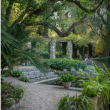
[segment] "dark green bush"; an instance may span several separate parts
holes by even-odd
[[[46,52],[42,53],[39,55],[44,58],[49,59],[50,58],[50,54]]]
[[[110,67],[110,57],[103,57],[99,58],[92,58],[92,59],[103,63],[107,65],[107,67]]]
[[[44,65],[49,66],[55,69],[61,70],[66,69],[69,71],[70,71],[73,66],[76,70],[80,69],[84,69],[83,70],[86,68],[86,64],[85,63],[78,60],[70,60],[66,58],[58,58],[54,59],[48,59],[43,62]]]

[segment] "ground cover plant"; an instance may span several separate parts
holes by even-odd
[[[29,82],[29,79],[25,76],[21,76],[19,79],[25,82]]]
[[[4,82],[3,78],[4,79],[2,76],[1,89],[1,109],[4,110],[5,110],[11,106],[17,103],[18,103],[18,102],[20,99],[20,97],[21,99],[24,93],[24,88],[21,86],[15,86],[11,85],[11,83]]]
[[[65,58],[58,58],[54,59],[47,59],[42,63],[45,65],[55,69],[63,71],[65,68],[67,71],[71,71],[72,66],[73,67],[77,70],[80,69],[84,70],[86,68],[86,64],[85,63],[78,60],[72,60]]]

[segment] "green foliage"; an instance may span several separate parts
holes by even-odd
[[[92,59],[98,61],[107,65],[107,67],[110,67],[110,57],[103,57],[99,58],[94,58]]]
[[[50,54],[46,52],[44,52],[39,55],[42,57],[48,59],[50,58]]]
[[[25,82],[29,82],[28,78],[25,76],[21,76],[19,79]]]
[[[63,74],[57,79],[63,82],[71,82],[75,80],[77,78],[73,75],[69,74]]]
[[[10,75],[14,77],[19,77],[22,73],[22,71],[17,71],[19,70],[15,71],[11,70],[7,69],[9,70],[4,70],[2,74],[7,77]]]
[[[70,97],[68,96],[70,95],[66,95],[60,99],[60,101],[58,105],[58,110],[94,110],[93,105],[94,104],[95,104],[91,99],[84,95],[83,97],[83,95],[77,96],[77,93],[76,96]]]
[[[106,104],[107,109],[109,109],[109,104],[110,94],[109,96],[110,90],[110,73],[107,68],[103,63],[103,65],[105,69],[105,72],[101,72],[99,68],[98,68],[96,64],[94,64],[95,68],[96,68],[96,72],[94,74],[97,76],[94,78],[93,79],[90,75],[89,77],[89,81],[84,81],[83,79],[83,85],[82,83],[83,87],[82,94],[79,96],[75,95],[77,96],[69,97],[69,95],[66,95],[60,99],[60,101],[58,105],[58,110],[94,110],[95,105],[96,106],[100,107],[100,104],[102,107],[102,102],[104,107]],[[94,96],[98,96],[98,101],[100,100],[102,101],[98,103],[98,105],[89,98],[96,97]]]
[[[5,104],[8,105],[12,106],[13,105],[15,104],[15,100],[13,98],[9,98],[5,100]]]
[[[15,71],[11,71],[11,75],[14,77],[19,77],[22,73],[22,71],[17,71],[19,70]]]
[[[24,93],[24,88],[23,87],[18,85],[19,86],[14,86],[10,84],[12,83],[3,82],[1,85],[1,98],[2,96],[1,101],[1,105],[4,106],[11,106],[15,104],[15,100],[22,97]]]
[[[6,20],[3,13],[2,14],[2,23],[3,29],[2,27],[1,42],[2,42],[1,47],[1,68],[5,68],[7,66],[11,68],[16,65],[16,62],[24,60],[22,61],[29,61],[35,66],[43,72],[43,66],[40,61],[35,55],[36,51],[33,49],[28,48],[26,45],[26,43],[31,41],[32,40],[33,42],[33,39],[29,38],[29,36],[32,31],[27,29],[23,31],[22,31],[19,33],[19,31],[21,28],[19,24],[19,23],[14,22],[10,27],[9,24]],[[17,34],[18,32],[19,34]]]
[[[9,70],[5,70],[1,73],[5,76],[8,77],[10,75],[11,71],[12,70],[7,69]]]
[[[21,98],[23,96],[24,92],[23,88],[24,89],[22,86],[15,86],[14,90],[11,91],[11,97],[14,98]]]
[[[91,80],[87,82],[83,82],[83,89],[82,94],[87,95],[89,97],[94,97],[99,95],[102,90],[103,86],[104,85],[101,85],[98,83],[92,80]]]
[[[71,60],[64,58],[58,58],[54,59],[48,59],[43,62],[44,65],[49,66],[55,69],[61,70],[66,69],[69,71],[71,71],[71,69],[73,66],[76,70],[80,69],[84,69],[83,70],[86,68],[86,64],[85,63],[78,60]]]

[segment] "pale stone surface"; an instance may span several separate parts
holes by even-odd
[[[35,74],[35,78],[36,76],[38,78],[40,74]]]
[[[19,107],[19,103],[18,103],[14,105],[16,106],[14,107],[18,108]]]
[[[73,49],[72,45],[72,41],[68,41],[67,43],[68,47],[67,50],[68,48],[67,53],[67,57],[70,57],[68,58],[72,59],[72,53]]]
[[[36,73],[34,74],[39,74],[41,72],[38,70],[34,72]]]
[[[28,72],[22,72],[22,75],[25,76],[29,74]]]
[[[33,71],[29,71],[29,75],[34,75],[36,73]]]
[[[25,88],[24,91],[24,95],[22,99],[23,101],[21,105],[21,107],[25,107],[23,109],[21,108],[17,109],[20,110],[58,110],[57,107],[58,101],[59,103],[60,98],[64,96],[65,93],[65,95],[69,94],[69,96],[74,96],[76,95],[76,91],[78,95],[81,93],[77,91],[78,89],[74,90],[72,88],[68,89],[65,89],[61,86],[43,85],[45,84],[35,84],[23,82],[16,78],[11,77],[7,77],[7,82],[12,82],[13,85],[20,85],[24,87]]]
[[[56,45],[56,39],[55,38],[51,38],[50,45],[50,59],[55,59],[55,55]]]
[[[30,78],[33,78],[31,79],[35,78],[35,75],[30,75]]]
[[[22,72],[26,72],[30,71],[26,68],[27,69],[22,69]]]
[[[15,104],[11,107],[14,109],[15,109]]]
[[[29,80],[30,76],[29,75],[26,76]]]

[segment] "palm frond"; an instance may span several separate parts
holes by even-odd
[[[23,61],[21,60],[26,61],[30,61],[32,64],[33,65],[41,71],[44,72],[44,70],[45,72],[44,67],[40,60],[36,57],[34,53],[31,52],[33,51],[20,51],[16,52],[15,50],[15,53],[13,55],[17,57],[19,56],[20,60]]]
[[[18,40],[17,40],[10,35],[10,34],[5,31],[6,30],[1,29],[1,50],[4,51],[5,50],[7,54],[10,50],[12,52],[14,49],[18,49],[18,44],[19,44]]]
[[[13,67],[13,62],[16,62],[16,59],[15,59],[9,55],[6,55],[2,50],[1,53],[1,67],[3,68],[7,66],[12,67]]]

